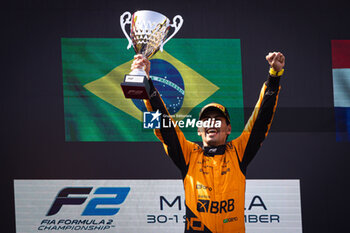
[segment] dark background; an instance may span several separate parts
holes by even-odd
[[[249,107],[254,106],[262,83],[269,69],[264,56],[270,51],[281,51],[286,57],[286,73],[282,81],[282,91],[280,95],[279,108],[292,110],[292,114],[282,123],[298,125],[315,125],[310,128],[279,130],[273,125],[272,130],[258,154],[248,169],[247,179],[301,179],[301,190],[303,233],[342,232],[347,229],[349,203],[347,193],[350,142],[335,142],[331,56],[331,39],[350,39],[350,18],[348,14],[350,6],[346,1],[285,1],[281,0],[261,1],[234,0],[230,1],[169,1],[101,0],[97,1],[18,1],[2,3],[0,21],[2,25],[1,48],[1,117],[2,129],[1,152],[3,172],[1,186],[3,208],[1,232],[15,232],[15,223],[13,179],[149,179],[153,178],[170,179],[180,178],[180,174],[170,160],[165,156],[160,143],[125,142],[81,143],[64,141],[63,86],[60,41],[61,37],[114,38],[124,38],[119,23],[119,17],[125,11],[133,12],[139,9],[151,9],[162,13],[171,19],[179,13],[184,19],[184,24],[175,38],[241,38],[244,99],[244,106]],[[310,110],[306,116],[300,108]],[[323,109],[313,113],[312,109]],[[278,123],[278,110],[275,117]],[[327,118],[321,113],[328,113]]]

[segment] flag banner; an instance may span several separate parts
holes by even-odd
[[[183,233],[186,219],[185,212],[185,201],[182,180],[14,180],[14,186],[16,221],[16,233],[53,232],[92,232],[97,233],[101,232],[110,233],[166,233]],[[245,224],[247,233],[302,233],[300,191],[300,180],[247,180],[245,200]],[[230,224],[229,219],[223,219],[223,224]]]
[[[334,104],[335,111],[336,129],[336,141],[350,141],[350,40],[332,40],[332,64],[333,82]]]
[[[130,68],[135,54],[132,49],[127,50],[127,40],[118,38],[61,38],[64,98],[65,134],[66,141],[157,141],[152,129],[144,126],[144,118],[146,110],[143,100],[126,99],[120,86],[124,79],[124,75],[131,72]],[[240,39],[172,39],[164,47],[164,51],[158,53],[150,59],[151,65],[150,77],[160,93],[169,112],[175,120],[188,120],[190,126],[183,130],[187,139],[191,141],[201,141],[192,120],[197,119],[200,109],[205,105],[212,102],[220,103],[229,109],[233,131],[230,137],[235,138],[240,134],[244,126],[244,118],[242,84],[241,56]]]

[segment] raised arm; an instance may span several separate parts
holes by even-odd
[[[178,126],[175,128],[172,124],[170,128],[165,128],[155,129],[155,134],[158,138],[163,144],[166,152],[178,168],[181,170],[183,176],[184,178],[187,172],[187,167],[191,150],[197,145],[193,143],[188,141],[187,141]],[[150,99],[145,100],[145,104],[148,111],[155,111],[159,110],[162,115],[162,118],[167,117],[172,119],[166,107],[157,90],[154,86],[152,80],[149,78],[150,90]],[[150,62],[146,58],[141,55],[136,55],[133,63],[131,69],[139,68],[143,68],[146,72],[148,77],[149,77],[150,66]]]
[[[283,68],[285,64],[285,58],[283,54],[279,52],[272,52],[267,55],[266,58],[270,66],[269,74],[267,80],[263,85],[257,103],[251,116],[246,124],[242,134],[236,139],[232,141],[238,153],[241,165],[241,169],[244,174],[248,165],[254,157],[268,133],[273,119],[277,104],[280,87],[279,82],[284,70]]]

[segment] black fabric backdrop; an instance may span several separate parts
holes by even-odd
[[[250,107],[254,106],[263,80],[265,80],[268,68],[265,58],[267,51],[282,51],[286,57],[286,74],[283,78],[279,104],[281,111],[276,113],[276,123],[260,151],[248,169],[247,179],[301,179],[301,189],[303,230],[307,233],[342,232],[348,228],[349,204],[347,200],[348,171],[350,142],[335,142],[331,56],[331,39],[350,39],[349,5],[344,1],[251,1],[243,0],[221,1],[134,1],[97,0],[93,1],[19,1],[2,3],[0,18],[2,35],[1,90],[1,116],[2,130],[1,151],[3,172],[1,185],[2,203],[1,232],[15,232],[15,223],[13,179],[147,179],[158,178],[171,179],[180,178],[180,173],[164,153],[160,143],[105,142],[101,143],[69,143],[64,141],[63,91],[60,37],[123,38],[119,23],[119,17],[125,11],[133,12],[139,9],[150,9],[161,12],[170,18],[178,14],[182,15],[185,21],[176,38],[241,38],[244,99],[244,106]],[[283,114],[283,109],[287,109],[293,114]],[[290,124],[303,127],[285,127]]]

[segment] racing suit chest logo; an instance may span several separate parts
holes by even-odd
[[[202,199],[198,199],[197,206],[197,210],[198,212],[213,213],[213,214],[222,213],[232,212],[234,209],[234,199],[223,200],[219,202],[220,201],[214,201]]]

